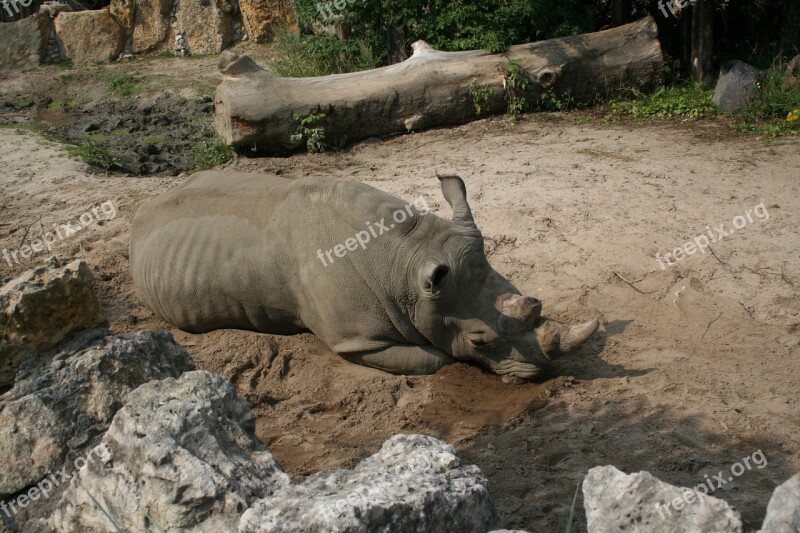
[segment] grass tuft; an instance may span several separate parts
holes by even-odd
[[[88,140],[79,146],[67,146],[66,149],[69,155],[80,159],[92,166],[98,167],[107,170],[118,166],[118,160],[104,147],[90,140]]]
[[[107,86],[110,91],[120,98],[126,98],[141,92],[145,89],[145,84],[143,83],[136,82],[133,76],[128,74],[119,75],[111,76],[108,80]]]

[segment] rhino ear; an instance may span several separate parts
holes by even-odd
[[[422,288],[427,292],[432,294],[437,292],[440,290],[445,279],[450,270],[448,266],[431,260],[428,260],[424,262],[420,271],[420,280]]]
[[[453,222],[471,228],[477,229],[467,199],[466,187],[462,178],[456,174],[442,174],[437,171],[437,176],[440,181],[443,196],[453,209]]]

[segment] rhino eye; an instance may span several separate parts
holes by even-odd
[[[472,334],[467,337],[471,344],[475,347],[480,347],[484,346],[488,344],[487,340],[480,334]]]

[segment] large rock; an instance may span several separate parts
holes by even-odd
[[[130,40],[130,47],[129,52],[136,54],[153,53],[169,49],[172,44],[170,18],[173,7],[173,0],[138,0],[134,3],[129,0],[112,0],[110,5],[111,13],[115,16]]]
[[[70,12],[87,10],[87,8],[79,2],[75,0],[49,0],[40,4],[37,10],[38,13],[46,13],[52,19],[62,12]]]
[[[129,395],[128,404],[118,412],[102,442],[111,453],[107,460],[90,463],[71,481],[49,523],[56,531],[107,532],[110,524],[100,505],[123,531],[141,531],[146,510],[162,531],[234,532],[240,516],[250,504],[289,484],[289,478],[279,467],[263,444],[254,437],[255,419],[246,403],[237,396],[232,385],[223,378],[207,372],[198,371],[185,374],[179,379],[167,379],[146,384]]]
[[[231,0],[181,0],[176,15],[179,27],[188,41],[191,54],[217,54],[242,39],[243,30],[239,19],[237,4]]]
[[[332,532],[390,531],[399,532],[487,532],[496,524],[497,517],[485,478],[475,465],[461,466],[454,447],[430,437],[418,435],[396,435],[388,440],[378,453],[364,460],[351,471],[345,470],[314,474],[302,484],[285,488],[258,502],[243,515],[239,527],[240,533],[325,531]]]
[[[0,378],[0,390],[12,384],[19,366],[24,358],[34,352],[46,351],[56,346],[73,332],[98,326],[105,321],[93,289],[93,279],[87,264],[81,260],[77,260],[63,267],[53,257],[48,264],[28,271],[0,288]]]
[[[296,16],[293,2],[286,0],[239,0],[242,17],[249,39],[255,42],[263,43],[271,40],[275,26],[281,26],[296,27]]]
[[[788,63],[784,79],[784,86],[789,89],[800,90],[800,54],[798,54]]]
[[[754,67],[737,60],[724,64],[713,96],[713,102],[723,110],[732,113],[740,113],[757,95],[760,88],[760,84],[763,79],[763,73]]]
[[[79,455],[100,438],[111,422],[112,418],[125,402],[130,392],[148,381],[178,376],[185,371],[193,369],[193,363],[185,350],[176,344],[169,332],[144,332],[112,337],[107,330],[97,329],[81,333],[74,339],[63,344],[60,352],[47,361],[31,361],[21,368],[17,381],[12,389],[0,397],[0,498],[33,484],[61,465],[68,456]]]
[[[0,69],[14,69],[31,67],[44,63],[46,55],[51,22],[50,17],[45,14],[39,14],[14,22],[0,23]]]
[[[795,533],[800,532],[800,474],[797,474],[781,485],[774,491],[767,508],[767,512],[760,533]]]
[[[690,489],[676,487],[663,482],[646,472],[627,475],[610,465],[591,468],[583,481],[584,504],[587,518],[588,533],[605,533],[613,531],[645,531],[651,533],[671,533],[677,531],[685,531],[725,533],[741,533],[742,524],[739,514],[726,502]]]
[[[112,15],[108,8],[97,10],[73,12],[60,12],[54,21],[56,32],[67,57],[76,63],[95,62],[105,62],[117,59],[123,49],[125,42],[125,35],[122,28]]]

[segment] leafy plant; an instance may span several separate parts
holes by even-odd
[[[656,117],[682,117],[695,119],[715,117],[718,112],[712,101],[713,91],[705,90],[696,84],[679,86],[659,87],[653,94],[643,94],[637,90],[633,90],[633,98],[629,99],[612,101],[611,106],[614,113],[631,115],[637,118]]]
[[[527,110],[528,104],[525,93],[530,89],[530,81],[524,70],[518,62],[510,60],[504,78],[504,85],[506,90],[507,112],[514,121],[518,120],[520,115]]]
[[[327,115],[324,113],[312,113],[305,116],[294,114],[295,121],[299,123],[295,132],[291,137],[292,142],[298,142],[305,139],[307,148],[310,153],[317,153],[325,151],[327,146],[324,142],[325,136],[325,127],[316,124]]]
[[[562,111],[568,109],[572,104],[572,99],[567,93],[563,97],[558,95],[551,87],[540,94],[537,108],[544,111]]]
[[[195,168],[198,171],[210,169],[224,164],[232,159],[232,150],[225,144],[215,141],[204,141],[194,145],[193,152],[193,157]]]
[[[66,149],[69,155],[74,157],[78,157],[88,164],[94,166],[107,170],[118,166],[118,160],[104,147],[90,140],[88,140],[78,146],[67,146]]]
[[[485,85],[479,84],[476,80],[472,80],[468,87],[476,113],[479,117],[483,113],[488,110],[488,103],[489,99],[493,93],[492,87]]]

